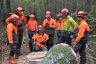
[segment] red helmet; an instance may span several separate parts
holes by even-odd
[[[51,12],[50,11],[46,11],[46,15],[51,15]]]
[[[69,11],[67,8],[63,8],[61,11],[62,14],[68,13]]]
[[[34,14],[30,14],[29,17],[31,18],[35,18],[35,15]]]
[[[76,16],[78,17],[79,16],[85,18],[86,18],[86,14],[87,15],[84,11],[81,11],[77,12]]]
[[[16,12],[24,11],[25,10],[21,7],[17,7]]]

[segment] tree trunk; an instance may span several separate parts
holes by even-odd
[[[0,0],[0,21],[3,21],[4,18],[3,17],[4,13],[3,12],[4,7],[3,4],[3,0]]]
[[[10,0],[6,0],[6,6],[7,12],[8,14],[11,10],[10,4]]]

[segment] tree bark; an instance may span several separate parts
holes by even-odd
[[[6,4],[7,12],[8,13],[11,11],[10,0],[6,0]]]

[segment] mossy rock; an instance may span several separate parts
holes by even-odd
[[[45,60],[43,60],[39,63],[37,64],[77,64],[76,57],[76,55],[72,48],[68,45],[66,44],[56,44],[58,45],[54,45],[47,53],[44,59]]]

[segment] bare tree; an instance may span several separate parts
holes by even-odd
[[[10,0],[6,0],[6,4],[7,12],[8,13],[11,11]]]

